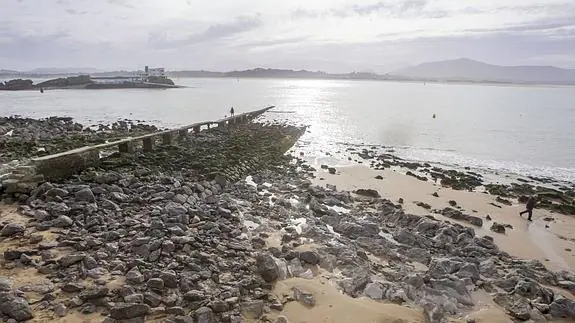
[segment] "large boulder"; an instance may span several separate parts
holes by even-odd
[[[6,237],[10,237],[14,235],[22,233],[25,231],[25,227],[23,224],[17,223],[10,223],[6,225],[0,230],[0,236]]]
[[[275,260],[273,256],[269,254],[259,254],[256,259],[258,272],[266,282],[273,282],[277,280],[279,276],[279,270]]]
[[[32,311],[27,301],[23,298],[14,296],[14,295],[8,292],[2,292],[0,295],[0,311],[5,315],[17,321],[25,321],[33,318]]]
[[[531,313],[532,309],[529,300],[521,296],[512,294],[497,294],[493,299],[495,303],[504,308],[508,313],[510,315],[515,318],[523,321],[527,320],[531,317]]]
[[[150,312],[150,308],[147,304],[125,303],[116,304],[116,305],[110,309],[110,317],[117,320],[125,320],[139,317],[143,317]]]
[[[549,310],[549,314],[556,318],[575,319],[575,301],[565,298],[558,298],[550,304]]]

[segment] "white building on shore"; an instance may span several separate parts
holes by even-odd
[[[138,74],[138,78],[143,82],[148,82],[148,77],[153,77],[166,78],[165,72],[165,68],[150,68],[147,66],[145,66],[145,70],[143,71],[139,71]]]

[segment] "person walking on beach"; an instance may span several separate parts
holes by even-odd
[[[233,106],[232,106],[230,110],[231,117],[233,117],[235,113]]]
[[[534,196],[530,196],[526,204],[526,210],[521,212],[520,211],[520,216],[521,216],[526,213],[528,213],[528,220],[531,221],[532,221],[532,213],[533,209],[535,206],[536,202],[536,198]]]

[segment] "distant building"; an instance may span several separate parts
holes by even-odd
[[[148,82],[149,77],[153,77],[166,78],[165,72],[165,68],[150,68],[147,66],[145,66],[145,70],[143,72],[141,71],[138,72],[138,78],[140,78],[142,82]]]
[[[100,77],[94,77],[90,78],[96,83],[105,84],[120,84],[128,82],[129,83],[165,83],[157,78],[163,79],[167,79],[165,72],[165,68],[150,68],[147,66],[145,66],[145,70],[136,72],[131,76],[122,76]],[[150,78],[154,78],[154,80],[150,80]]]

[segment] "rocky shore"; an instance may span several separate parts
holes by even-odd
[[[103,160],[102,165],[56,183],[44,183],[28,194],[4,195],[0,229],[0,249],[3,253],[0,269],[0,317],[4,321],[54,321],[72,319],[99,322],[141,322],[145,320],[172,322],[289,322],[300,307],[308,317],[330,300],[320,297],[318,279],[328,281],[350,298],[364,297],[375,301],[370,306],[400,305],[412,314],[408,320],[404,313],[394,318],[395,322],[495,322],[477,317],[478,295],[482,295],[510,319],[518,321],[571,321],[575,319],[575,274],[565,271],[551,272],[541,262],[518,259],[501,250],[491,237],[478,235],[474,229],[455,222],[407,213],[402,205],[381,197],[379,192],[372,189],[358,190],[354,193],[329,185],[325,188],[311,184],[316,170],[300,159],[285,154],[306,129],[280,124],[253,123],[224,129],[213,129],[147,153],[112,155]],[[422,181],[426,173],[450,187],[471,189],[479,186],[480,174],[436,169],[426,165],[413,165],[392,157],[375,157],[369,152],[360,152],[377,167],[407,167]],[[290,289],[279,292],[274,286],[282,282],[292,282]],[[13,200],[26,201],[18,206],[10,204]],[[333,317],[329,322],[346,322]],[[13,150],[13,159],[21,150]]]
[[[0,164],[16,159],[21,159],[44,156],[61,152],[85,146],[97,144],[115,140],[129,136],[136,136],[159,131],[157,127],[129,120],[119,121],[109,125],[98,125],[94,127],[86,127],[66,117],[52,117],[44,119],[38,119],[14,117],[0,117]]]

